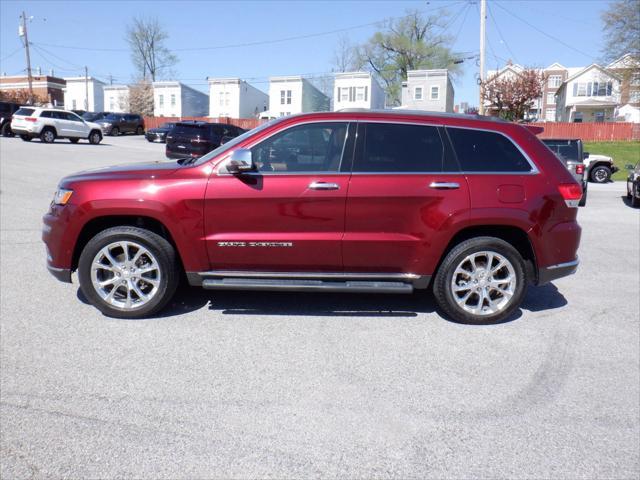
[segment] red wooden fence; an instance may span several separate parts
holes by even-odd
[[[545,123],[534,123],[535,126],[543,127],[544,131],[538,135],[541,138],[579,138],[585,141],[599,142],[610,141],[625,141],[640,140],[640,124],[629,123],[625,122],[580,123],[543,122]]]
[[[216,118],[204,117],[145,117],[145,125],[146,129],[155,128],[167,122],[175,122],[181,120],[194,120],[217,123],[232,124],[247,130],[253,129],[262,123],[266,122],[266,120],[251,119],[237,119],[225,117]]]
[[[543,127],[544,131],[538,136],[542,138],[579,138],[585,141],[625,141],[640,140],[640,124],[623,122],[583,123],[542,122],[531,125]],[[267,120],[249,119],[236,119],[225,117],[218,118],[202,117],[145,117],[145,128],[154,128],[166,122],[174,122],[178,120],[197,120],[230,124],[249,130],[265,122]]]

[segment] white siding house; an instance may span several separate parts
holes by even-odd
[[[441,112],[453,112],[454,100],[454,90],[448,70],[444,69],[433,69],[429,70],[409,70],[407,73],[407,81],[402,83],[402,95],[401,99],[402,103],[400,108],[407,109]]]
[[[271,77],[269,91],[269,117],[279,117],[294,114],[308,112],[325,111],[329,111],[329,98],[323,94],[307,80],[300,76],[285,76],[281,77]]]
[[[334,85],[334,111],[349,108],[383,109],[385,105],[385,94],[383,90],[369,72],[344,72],[346,73],[336,73]]]
[[[129,99],[130,87],[126,85],[106,85],[103,87],[104,95],[104,111],[119,113],[129,112]]]
[[[103,88],[105,83],[92,77],[86,77],[65,77],[66,85],[64,92],[64,104],[66,110],[104,111],[104,107]]]
[[[209,78],[209,117],[255,118],[262,112],[268,110],[269,104],[269,96],[265,93],[242,80],[238,78]]]
[[[556,112],[557,120],[563,122],[601,122],[614,120],[616,107],[620,105],[620,92],[621,80],[618,76],[596,64],[592,64],[566,79],[557,90],[556,97]]]
[[[209,106],[209,99],[208,95],[176,81],[159,81],[153,82],[154,98],[154,116],[176,117],[191,116],[198,117],[207,115]]]

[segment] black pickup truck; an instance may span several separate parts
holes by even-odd
[[[574,177],[583,187],[583,195],[578,206],[586,206],[587,194],[588,180],[585,174],[586,167],[583,161],[588,155],[583,149],[583,142],[579,139],[542,139],[542,141],[547,147],[551,149],[567,168]]]

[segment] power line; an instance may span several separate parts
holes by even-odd
[[[22,45],[4,57],[0,59],[0,62],[2,62],[8,59],[17,53],[22,50],[23,46]]]
[[[586,57],[593,59],[592,55],[584,52],[570,45],[559,38],[544,31],[532,24],[526,20],[515,14],[505,7],[497,3],[496,4],[497,6],[506,12],[513,17],[519,20],[527,25],[545,36]]]
[[[497,21],[496,21],[491,9],[490,5],[486,5],[489,12],[489,15],[500,37],[500,38],[506,47],[513,59],[517,62],[517,58],[504,37],[500,29]]]

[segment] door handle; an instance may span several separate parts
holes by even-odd
[[[336,183],[318,182],[312,182],[308,187],[309,189],[314,190],[337,190],[341,187]]]
[[[429,187],[435,189],[457,189],[460,187],[459,183],[455,182],[438,182],[434,181],[429,184]]]

